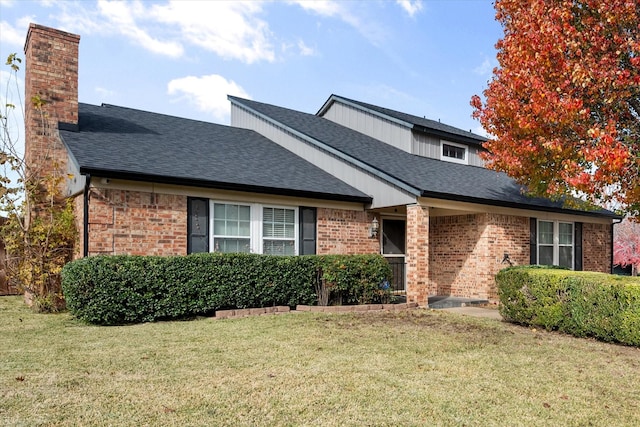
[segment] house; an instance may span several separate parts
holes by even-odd
[[[423,118],[331,94],[316,115],[231,96],[231,126],[224,126],[109,105],[94,106],[77,102],[79,36],[32,24],[26,42],[26,100],[37,94],[47,102],[50,133],[42,131],[34,110],[26,109],[26,157],[30,165],[45,170],[52,165],[64,165],[73,178],[66,185],[66,195],[74,200],[78,231],[81,235],[77,256],[104,254],[142,254],[171,255],[205,251],[233,251],[289,255],[382,253],[394,267],[396,291],[406,293],[408,301],[426,305],[429,295],[449,295],[497,300],[494,274],[508,264],[556,264],[579,270],[610,272],[612,261],[612,222],[619,217],[610,212],[573,210],[553,201],[527,197],[515,182],[503,174],[486,169],[479,155],[484,139],[478,135]]]

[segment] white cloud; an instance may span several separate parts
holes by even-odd
[[[24,45],[24,35],[26,34],[26,30],[20,30],[12,25],[6,21],[0,21],[0,41],[3,45],[7,45],[21,47]]]
[[[103,99],[107,99],[112,98],[116,95],[116,92],[102,87],[95,87],[94,91]]]
[[[388,36],[386,29],[374,20],[368,19],[364,14],[369,3],[364,2],[341,2],[329,0],[315,1],[299,0],[295,0],[290,3],[296,4],[306,11],[312,12],[324,17],[338,18],[355,29],[372,44],[376,46],[380,45]],[[366,7],[357,12],[349,8],[351,7]]]
[[[486,56],[484,60],[480,65],[473,69],[473,73],[480,75],[485,75],[490,74],[493,68],[490,59]]]
[[[213,2],[187,1],[171,1],[165,5],[155,5],[149,10],[151,17],[162,23],[175,25],[179,29],[181,37],[193,44],[213,52],[226,59],[236,59],[248,63],[264,60],[275,61],[275,54],[270,40],[272,36],[267,22],[257,17],[262,11],[262,3],[255,1],[244,2],[238,1],[217,1]]]
[[[119,32],[153,53],[165,55],[176,58],[183,55],[184,49],[180,43],[173,41],[162,41],[152,36],[146,31],[136,24],[136,18],[146,16],[147,12],[144,8],[144,5],[138,1],[132,3],[128,3],[117,1],[107,1],[103,0],[98,2],[98,7],[101,14],[109,20],[112,25]]]
[[[305,10],[314,12],[319,15],[324,16],[331,17],[346,12],[343,8],[338,2],[330,0],[309,1],[307,0],[299,0],[291,2],[297,4]]]
[[[219,75],[213,74],[199,77],[193,76],[189,76],[173,80],[168,83],[168,95],[181,95],[180,100],[185,100],[194,105],[201,111],[211,113],[216,120],[227,123],[230,113],[230,105],[226,95],[230,95],[251,99],[244,89],[233,81],[226,79]]]
[[[317,53],[315,49],[306,45],[303,40],[299,40],[297,45],[302,56],[313,56]]]
[[[260,18],[263,2],[257,1],[183,1],[171,0],[162,4],[152,4],[138,0],[129,1],[99,0],[98,7],[85,7],[83,3],[57,2],[55,17],[66,30],[82,34],[120,34],[149,51],[174,58],[184,57],[186,45],[194,45],[214,53],[225,59],[238,60],[249,64],[260,61],[275,61],[275,53],[271,42],[273,36],[266,21]]]
[[[396,3],[399,5],[412,17],[423,9],[423,5],[421,0],[396,0]]]

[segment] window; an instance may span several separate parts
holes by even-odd
[[[316,253],[316,226],[317,212],[315,207],[296,207],[272,206],[255,203],[229,202],[193,197],[187,197],[187,253],[208,252],[233,252],[284,255],[307,255]]]
[[[212,201],[212,225],[211,246],[214,252],[228,252],[255,253],[282,255],[296,255],[298,251],[296,246],[298,231],[297,208],[276,207],[264,206],[260,204],[241,204]]]
[[[441,141],[441,159],[447,161],[455,162],[457,163],[468,164],[467,151],[467,147],[464,145]]]
[[[296,217],[294,209],[263,207],[262,231],[263,247],[262,253],[276,255],[295,255],[295,235]]]
[[[250,206],[246,205],[215,203],[213,205],[213,247],[214,252],[242,252],[247,253],[251,252],[251,246],[250,242],[251,232],[251,223]]]
[[[537,263],[541,265],[556,265],[574,269],[574,223],[555,221],[545,221],[539,220],[537,226]]]

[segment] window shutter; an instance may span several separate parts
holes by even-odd
[[[537,263],[537,218],[530,218],[530,265],[536,265]]]
[[[300,218],[299,222],[300,228],[300,255],[316,255],[316,223],[317,215],[316,208],[308,207],[300,207],[299,212]]]
[[[583,271],[583,265],[582,234],[582,222],[574,222],[574,248],[575,246],[574,255],[574,270],[579,271]]]
[[[188,198],[187,202],[188,225],[188,231],[187,253],[209,252],[209,247],[208,229],[209,223],[209,203],[208,199],[200,198]]]

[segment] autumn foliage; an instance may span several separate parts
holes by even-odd
[[[492,137],[486,144],[489,151],[486,156],[488,167],[505,172],[529,188],[532,194],[551,198],[581,194],[594,204],[618,208],[634,216],[640,215],[640,1],[635,0],[499,0],[495,2],[496,18],[503,26],[505,37],[497,42],[499,64],[484,93],[485,102],[477,95],[472,98],[473,114]]]
[[[623,267],[631,266],[632,275],[636,275],[640,269],[640,223],[630,221],[626,219],[619,224],[616,224],[614,228],[614,246],[613,250],[614,260],[613,258],[614,265],[619,265]]]

